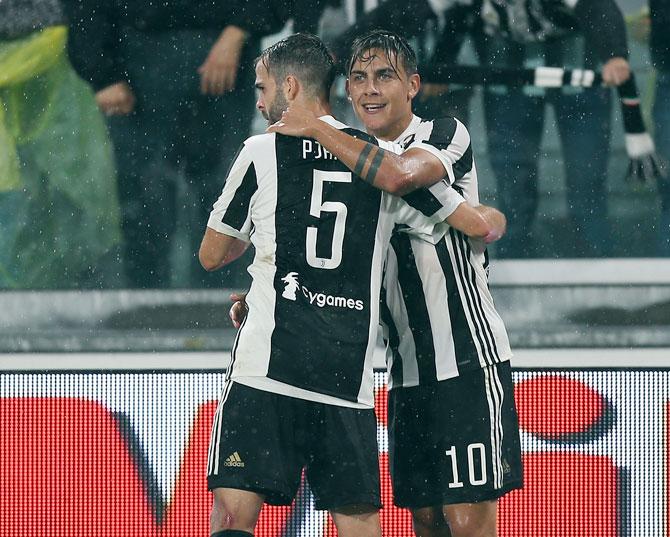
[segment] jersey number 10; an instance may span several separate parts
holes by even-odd
[[[317,250],[318,228],[311,226],[307,228],[306,241],[306,258],[309,265],[316,268],[327,269],[334,269],[341,265],[347,213],[347,208],[344,203],[333,201],[323,201],[323,186],[325,182],[331,182],[352,183],[352,174],[348,172],[313,170],[313,185],[310,206],[310,215],[320,219],[322,213],[331,212],[336,214],[334,230],[332,239],[331,256],[327,258],[317,257]]]

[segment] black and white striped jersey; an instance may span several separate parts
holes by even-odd
[[[388,348],[389,388],[429,384],[455,377],[463,372],[507,360],[512,356],[504,323],[496,310],[488,287],[486,250],[483,241],[472,240],[457,230],[438,223],[437,228],[446,227],[446,235],[437,242],[428,242],[405,226],[396,226],[386,262],[382,300],[382,317]],[[428,150],[443,161],[450,181],[472,205],[478,205],[477,176],[468,131],[462,123],[454,118],[425,121],[415,115],[410,125],[397,141],[407,148],[418,147]]]
[[[256,255],[248,269],[253,281],[246,299],[249,311],[235,341],[228,376],[237,382],[259,389],[324,403],[362,408],[373,406],[373,353],[376,341],[383,264],[393,227],[398,224],[432,232],[435,223],[447,217],[456,207],[445,182],[402,199],[384,194],[356,177],[316,141],[272,134],[250,137],[241,147],[207,224],[216,231],[252,242]],[[325,116],[323,120],[351,134],[377,144],[373,138]],[[384,148],[399,151],[400,147],[384,142]]]

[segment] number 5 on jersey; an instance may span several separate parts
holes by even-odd
[[[329,258],[317,257],[317,250],[318,228],[311,226],[307,228],[306,243],[306,258],[309,265],[316,268],[329,269],[334,269],[341,265],[347,213],[347,208],[344,203],[333,201],[323,201],[323,183],[330,182],[352,183],[352,176],[351,172],[344,172],[313,170],[313,186],[310,205],[310,215],[320,219],[323,212],[336,212],[334,231],[332,239],[331,254]]]

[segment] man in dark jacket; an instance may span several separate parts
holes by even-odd
[[[124,256],[127,285],[140,288],[169,286],[171,250],[179,213],[187,216],[193,285],[220,285],[220,280],[206,279],[194,258],[201,229],[189,222],[200,222],[210,209],[209,205],[219,191],[225,167],[248,134],[253,115],[254,98],[252,60],[259,53],[259,37],[278,31],[281,22],[257,0],[217,2],[202,0],[170,0],[165,2],[106,0],[68,0],[66,4],[70,23],[69,53],[73,64],[81,76],[92,84],[100,110],[107,115],[117,157],[125,246]],[[179,173],[185,174],[187,197],[179,196]],[[225,284],[234,286],[238,283],[230,278]]]
[[[670,18],[670,0],[650,0],[649,4],[651,19],[651,51],[652,59],[656,72],[656,91],[653,114],[655,127],[655,138],[657,149],[666,160],[670,162]],[[658,189],[661,199],[661,213],[659,229],[659,255],[670,257],[670,178],[666,177],[659,179]]]
[[[546,103],[553,106],[563,151],[562,160],[555,164],[565,167],[567,211],[575,238],[573,256],[605,256],[610,254],[611,237],[608,219],[606,186],[610,139],[611,89],[601,87],[584,89],[562,88],[553,89],[489,87],[484,95],[490,159],[496,179],[500,207],[508,217],[508,234],[499,246],[498,255],[502,257],[532,257],[536,255],[532,238],[532,230],[538,206],[538,166]],[[537,67],[541,65],[602,70],[604,82],[610,86],[620,85],[629,78],[628,51],[623,17],[614,0],[539,0],[520,3],[509,0],[484,0],[481,4],[480,53],[483,63],[497,67]]]

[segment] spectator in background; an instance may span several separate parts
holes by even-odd
[[[259,53],[259,38],[280,29],[280,24],[261,0],[234,0],[223,2],[204,0],[170,0],[165,2],[106,0],[66,0],[71,28],[69,51],[73,64],[83,78],[93,85],[100,110],[108,116],[118,164],[124,238],[125,271],[128,285],[141,288],[169,286],[171,249],[177,225],[177,214],[186,209],[192,284],[196,286],[220,285],[221,277],[211,280],[200,268],[195,257],[201,228],[191,222],[201,222],[209,212],[211,202],[220,190],[226,167],[243,140],[248,136],[253,114],[254,99],[252,59]],[[178,176],[185,174],[187,185],[186,202],[178,196]],[[229,275],[226,282],[232,286],[242,284]]]
[[[562,88],[543,91],[535,88],[488,87],[484,97],[490,160],[496,176],[500,209],[508,216],[508,231],[496,251],[500,257],[532,257],[535,253],[532,237],[532,229],[538,206],[538,164],[546,103],[552,103],[562,144],[569,217],[574,230],[576,256],[605,256],[610,254],[611,232],[607,217],[607,199],[606,184],[610,139],[611,90],[601,87],[586,89]],[[604,82],[610,86],[620,85],[629,78],[628,50],[623,16],[614,0],[539,1],[485,0],[478,5],[481,23],[479,50],[483,64],[498,67],[536,67],[540,65],[567,67],[601,68]],[[444,5],[455,0],[443,0]]]
[[[341,0],[270,0],[269,5],[275,19],[280,23],[285,23],[292,19],[292,27],[293,33],[308,33],[316,35],[318,32],[320,19],[326,6],[338,6]]]
[[[664,157],[666,161],[670,161],[670,0],[649,0],[651,20],[650,48],[653,63],[656,70],[656,92],[653,112],[655,131],[655,140],[658,152]],[[667,175],[664,179],[659,179],[658,189],[661,199],[661,215],[659,229],[659,255],[670,257],[670,179]]]
[[[116,248],[120,240],[119,212],[113,158],[104,122],[97,112],[91,89],[77,77],[67,59],[65,18],[59,0],[3,0],[0,4],[0,289],[69,288],[111,286],[117,284]]]

